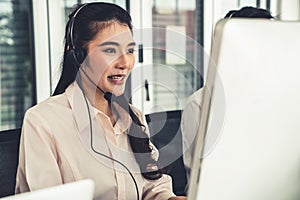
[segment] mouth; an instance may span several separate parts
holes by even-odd
[[[115,84],[123,84],[126,76],[125,74],[119,74],[115,75],[111,75],[107,77],[109,81]]]

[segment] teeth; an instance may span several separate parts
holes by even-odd
[[[111,79],[116,80],[120,80],[124,77],[120,76],[111,76]]]

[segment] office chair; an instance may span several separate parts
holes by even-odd
[[[169,174],[173,180],[173,190],[176,195],[185,195],[185,189],[187,182],[186,172],[184,167],[182,153],[182,137],[180,128],[181,116],[182,110],[174,110],[176,111],[171,111],[152,113],[146,115],[146,120],[149,126],[150,134],[150,138],[152,142],[157,148],[160,154],[159,161],[164,166],[163,173]]]
[[[5,131],[1,131],[0,134],[0,198],[14,194],[17,168],[18,164],[19,148],[20,137],[21,133],[21,128],[17,129],[16,129]]]

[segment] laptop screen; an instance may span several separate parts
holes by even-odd
[[[87,180],[83,180],[75,182],[68,183],[61,185],[51,187],[34,191],[15,195],[3,198],[0,200],[52,200],[56,199],[71,200],[92,200],[93,198],[95,186],[93,181],[89,179],[85,179]]]

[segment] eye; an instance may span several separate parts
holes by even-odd
[[[116,50],[113,48],[108,48],[103,51],[106,53],[110,53],[108,54],[116,53]]]
[[[134,54],[134,50],[135,52],[134,48],[130,48],[129,50],[128,48],[128,53],[130,54]]]

